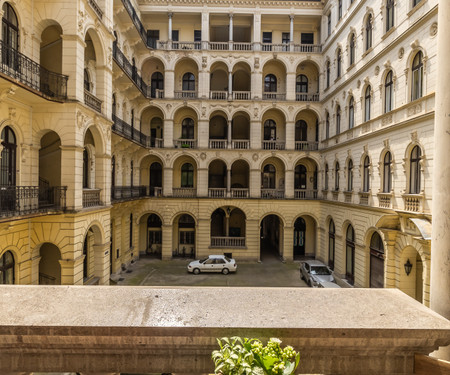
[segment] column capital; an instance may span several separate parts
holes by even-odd
[[[168,12],[167,14],[169,18],[172,18],[173,16],[173,12]]]

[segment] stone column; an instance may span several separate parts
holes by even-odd
[[[84,89],[83,82],[84,56],[85,42],[77,35],[69,35],[65,34],[61,36],[62,38],[62,73],[69,76],[67,84],[67,90],[68,98],[72,100],[78,100],[84,103]]]
[[[207,197],[208,195],[208,168],[198,168],[197,171],[197,186],[196,184],[197,190],[197,196],[200,197]]]
[[[198,121],[198,130],[197,137],[198,147],[201,148],[208,148],[209,144],[209,120],[207,119],[202,119]]]
[[[83,162],[83,147],[73,146],[60,146],[61,150],[61,186],[67,186],[66,197],[66,205],[68,209],[82,209],[82,196]]]
[[[228,77],[228,99],[231,100],[232,98],[233,87],[231,86],[233,86],[232,81],[232,73],[230,70]]]
[[[169,12],[171,13],[168,13],[168,40],[171,41],[172,41],[172,21],[173,13]]]
[[[227,170],[227,185],[226,183],[227,191],[227,197],[231,197],[231,170],[229,167]]]
[[[293,243],[294,231],[294,227],[290,226],[285,226],[283,232],[284,236],[283,237],[283,247],[280,251],[285,261],[293,261]]]
[[[174,248],[172,244],[173,240],[172,237],[172,225],[162,225],[162,260],[168,260],[172,258],[172,252]]]
[[[230,149],[231,149],[232,139],[232,120],[228,120],[227,135],[227,148]]]
[[[166,70],[164,74],[164,97],[167,99],[173,99],[174,97],[175,83],[175,77],[174,70]]]
[[[263,90],[262,71],[259,71],[261,70],[255,68],[255,72],[251,74],[251,83],[252,99],[262,99]]]
[[[295,123],[291,121],[287,122],[286,123],[286,150],[295,150]]]
[[[231,12],[229,15],[229,49],[232,50],[233,48],[233,15]]]
[[[208,99],[210,94],[209,95],[210,89],[210,75],[209,71],[205,68],[199,72],[197,89],[199,98]]]
[[[447,152],[450,148],[450,93],[448,89],[450,85],[450,71],[447,64],[450,59],[450,50],[448,46],[448,35],[450,35],[450,1],[439,1],[437,47],[437,71],[439,75],[436,87],[436,94],[434,140],[434,160],[432,200],[432,245],[430,287],[430,308],[450,320],[450,230],[447,230],[450,226],[450,163]],[[450,345],[439,350],[435,355],[441,359],[450,360]]]
[[[61,268],[61,285],[83,285],[83,261],[85,256],[81,255],[73,260],[71,259],[63,259],[59,261]]]
[[[208,49],[209,35],[209,12],[208,14],[205,10],[202,14],[202,24],[201,28],[202,38],[202,49]]]
[[[99,285],[109,285],[109,274],[110,276],[109,261],[110,257],[109,253],[110,243],[109,242],[102,244],[93,244],[94,256],[94,272],[95,276],[99,278]],[[133,233],[133,239],[137,238],[136,237],[136,233]],[[133,229],[137,226],[133,223]]]
[[[261,124],[260,120],[253,120],[255,121],[250,121],[250,148],[253,149],[259,150],[262,148],[261,139]]]
[[[173,119],[164,119],[163,138],[163,142],[164,148],[172,148],[174,147],[173,138]]]
[[[296,83],[296,73],[294,72],[288,72],[286,76],[287,76],[286,81],[286,100],[293,101],[295,101],[296,97],[296,91],[295,93]]]
[[[250,197],[253,198],[260,198],[261,194],[261,170],[259,169],[251,169],[250,172],[250,179],[249,183],[250,187]]]
[[[294,19],[294,15],[291,15],[289,16],[290,20],[290,42],[293,43],[294,39],[294,22],[293,24]]]
[[[289,199],[293,199],[294,197],[294,171],[293,169],[289,169],[285,171],[285,197]]]
[[[164,167],[163,176],[163,196],[166,197],[171,197],[173,194],[173,168],[168,167]]]
[[[257,51],[261,50],[261,16],[259,13],[255,14],[254,13],[253,24],[253,36],[254,50]]]

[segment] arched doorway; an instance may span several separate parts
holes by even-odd
[[[160,163],[158,162],[153,162],[150,166],[149,180],[150,196],[161,196],[162,194],[162,167]]]
[[[211,214],[211,247],[220,248],[241,248],[245,247],[246,231],[246,217],[243,211],[235,207],[228,206],[226,207],[218,208]]]
[[[61,264],[60,266],[61,254],[59,248],[55,245],[51,243],[43,243],[40,248],[40,254],[41,258],[39,264],[39,285],[61,285]]]
[[[382,239],[380,235],[376,232],[371,236],[370,247],[370,288],[384,288],[384,248]]]
[[[399,289],[413,298],[422,303],[423,303],[423,262],[422,258],[416,249],[411,246],[409,246],[402,251],[400,259],[399,270],[400,268],[400,276],[398,285]]]
[[[260,230],[260,256],[261,260],[265,260],[276,259],[282,256],[282,243],[283,233],[282,222],[277,215],[268,215],[261,221]]]
[[[162,222],[158,215],[150,214],[147,219],[147,239],[146,254],[159,258],[161,258],[162,250]]]
[[[182,214],[175,220],[174,225],[173,236],[174,234],[173,242],[175,246],[173,253],[173,257],[195,257],[196,230],[196,226],[194,218],[188,214]]]
[[[306,228],[306,224],[305,220],[301,217],[295,221],[294,228],[294,240],[293,244],[294,248],[294,259],[305,255],[305,240]]]

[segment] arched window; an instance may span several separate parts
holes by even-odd
[[[328,190],[329,184],[329,178],[328,174],[329,170],[328,164],[325,164],[325,181],[324,183],[325,187],[324,185],[325,190]]]
[[[342,55],[340,47],[337,51],[337,57],[336,55],[337,63],[337,77],[339,78],[341,76],[342,66]]]
[[[340,106],[337,106],[336,113],[336,134],[340,134],[341,128],[341,110]]]
[[[194,186],[194,169],[191,163],[186,163],[182,165],[181,170],[181,187],[184,188],[193,188]]]
[[[15,264],[13,255],[10,251],[6,251],[0,258],[0,284],[14,284],[15,280],[14,270],[14,266]]]
[[[264,81],[264,92],[277,92],[277,80],[276,76],[272,74],[269,74],[265,76]]]
[[[134,179],[134,164],[133,160],[131,160],[130,165],[130,183],[131,187],[133,187]]]
[[[390,30],[394,25],[394,0],[387,0],[386,3],[386,32]]]
[[[157,96],[157,90],[164,90],[164,78],[162,73],[160,72],[154,72],[151,77],[151,98],[155,98],[160,96]],[[194,89],[195,87],[195,77],[194,79]]]
[[[387,193],[391,192],[392,188],[392,178],[391,169],[392,157],[390,152],[389,151],[385,153],[383,164],[383,193]]]
[[[16,162],[17,142],[16,137],[12,129],[7,125],[2,131],[0,136],[2,141],[1,143],[2,147],[0,165],[0,186],[16,186]]]
[[[158,195],[158,191],[162,191],[159,189],[157,189],[162,187],[162,167],[160,163],[156,162],[155,162],[151,164],[150,169],[149,177],[150,179],[149,181],[150,193],[151,196],[156,196]]]
[[[307,93],[308,91],[308,79],[306,75],[302,74],[301,74],[296,77],[296,93]]]
[[[338,0],[338,19],[339,21],[342,17],[342,0]]]
[[[423,75],[423,54],[419,51],[415,56],[413,60],[412,69],[412,93],[411,100],[415,100],[422,97]]]
[[[368,156],[366,156],[364,160],[363,169],[363,192],[369,192],[370,188],[370,160]]]
[[[129,221],[129,247],[132,248],[133,246],[133,214],[130,214]]]
[[[370,247],[370,288],[384,288],[384,247],[382,239],[380,235],[376,232],[371,236]]]
[[[364,117],[365,121],[369,121],[371,116],[371,86],[369,86],[366,88],[365,95],[365,115]]]
[[[354,126],[354,117],[355,119],[354,112],[354,100],[352,96],[349,101],[349,129],[352,129]]]
[[[84,89],[89,92],[91,91],[91,89],[90,76],[87,68],[85,68],[84,71]]]
[[[270,119],[269,119],[265,121],[264,126],[264,140],[276,140],[276,124],[274,120]]]
[[[194,139],[194,120],[190,118],[184,118],[182,122],[182,133],[181,138],[184,139]]]
[[[2,63],[7,66],[16,70],[18,69],[18,57],[17,52],[19,48],[19,31],[18,20],[15,12],[13,8],[9,4],[5,2],[2,8],[3,13],[2,20],[2,39],[4,46],[4,51],[2,51]]]
[[[352,190],[353,192],[353,163],[351,159],[348,161],[348,165],[347,170],[348,170],[347,179],[347,191],[351,192]]]
[[[338,191],[340,186],[339,185],[340,183],[339,178],[340,166],[338,162],[336,162],[335,167],[335,191]]]
[[[350,37],[349,48],[349,64],[350,66],[354,64],[355,62],[355,35],[352,33]]]
[[[330,61],[327,61],[326,68],[326,87],[328,88],[330,86],[331,74]]]
[[[326,123],[325,121],[326,130],[325,128],[326,139],[328,139],[330,135],[330,123],[329,114],[327,111],[326,116]]]
[[[372,46],[372,22],[373,18],[372,14],[369,14],[369,15],[367,18],[365,27],[366,31],[366,42],[365,47],[366,45],[366,51],[370,49]]]
[[[350,284],[354,285],[354,274],[355,252],[355,236],[353,227],[350,224],[347,229],[346,236],[346,278]]]
[[[421,187],[421,171],[420,167],[421,155],[421,150],[419,146],[415,146],[411,152],[410,163],[410,188],[409,190],[410,194],[419,194]]]
[[[183,75],[182,84],[182,90],[185,91],[195,91],[195,77],[193,73],[188,72]]]
[[[295,127],[295,141],[299,141],[306,142],[307,140],[307,125],[306,121],[302,120],[300,120],[296,122]]]
[[[307,179],[307,170],[305,166],[300,164],[295,167],[295,180],[294,185],[296,190],[299,189],[306,189]]]
[[[83,151],[83,188],[89,188],[89,155],[87,150],[86,147]]]
[[[115,176],[116,170],[115,172],[116,166],[115,156],[112,156],[111,163],[111,187],[114,188],[115,186]]]
[[[268,164],[264,166],[262,180],[263,188],[268,189],[275,189],[276,184],[275,183],[276,174],[276,170],[274,166],[272,164]]]
[[[391,111],[392,110],[393,90],[393,76],[392,71],[389,71],[386,77],[385,82],[385,99],[384,112],[386,113]]]
[[[328,252],[329,257],[328,260],[328,264],[331,269],[334,269],[335,251],[335,226],[333,221],[331,218],[329,225],[329,230],[328,237],[329,235]]]

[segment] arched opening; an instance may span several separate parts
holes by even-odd
[[[149,192],[150,196],[161,196],[162,194],[162,165],[158,162],[154,162],[150,165],[149,178],[149,186],[150,190]]]
[[[142,216],[139,223],[139,245],[140,251],[151,257],[155,258],[160,259],[162,255],[162,223],[161,219],[157,214],[151,213]]]
[[[173,242],[175,246],[173,253],[173,257],[188,257],[195,258],[196,240],[196,226],[194,218],[188,214],[183,214],[175,219],[173,227],[173,236],[174,234]]]
[[[294,190],[305,190],[307,185],[307,170],[305,166],[301,164],[300,164],[295,167]]]
[[[184,156],[176,160],[173,167],[173,196],[178,197],[196,197],[197,186],[196,182],[197,178],[197,169],[196,164],[192,157]]]
[[[415,146],[411,151],[410,162],[410,171],[409,194],[420,194],[421,186],[421,168],[420,164],[421,160],[421,150],[419,146]]]
[[[84,61],[84,101],[86,105],[98,112],[101,112],[102,106],[100,87],[99,83],[102,81],[101,72],[97,71],[97,64],[99,63],[96,49],[94,45],[94,38],[97,38],[97,46],[98,44],[98,37],[94,35],[92,30],[89,30],[86,34],[85,38]]]
[[[313,159],[307,158],[301,158],[297,163],[294,170],[294,197],[297,199],[317,199],[317,180],[318,168],[317,164]]]
[[[286,69],[284,65],[279,61],[275,60],[270,60],[264,65],[263,70],[263,99],[268,100],[285,100],[286,94]]]
[[[231,169],[231,185],[230,183],[231,191],[231,198],[249,198],[249,166],[247,162],[243,160],[237,160],[232,164]]]
[[[227,147],[228,129],[228,122],[226,118],[222,115],[216,115],[212,116],[209,122],[209,148],[218,148],[222,149]]]
[[[411,99],[412,101],[418,99],[422,97],[423,87],[423,55],[420,50],[415,56],[413,60],[412,67],[412,82]]]
[[[226,196],[227,188],[227,168],[225,163],[221,160],[214,160],[209,164],[208,171],[208,196],[212,198],[223,198]]]
[[[7,125],[2,131],[0,136],[1,138],[1,144],[2,148],[1,152],[0,169],[0,185],[14,187],[16,184],[16,167],[17,139],[15,134],[13,130]]]
[[[268,150],[285,150],[286,130],[286,122],[284,114],[280,110],[271,109],[264,113],[262,121],[263,127],[262,129],[263,149]]]
[[[242,210],[230,206],[219,208],[211,214],[211,247],[220,248],[240,248],[245,247],[246,227],[246,217]]]
[[[247,113],[239,112],[233,116],[232,123],[232,132],[231,136],[232,140],[232,149],[248,149],[250,144],[250,119]]]
[[[232,82],[229,82],[229,77],[228,68],[225,63],[221,62],[217,62],[212,65],[210,71],[210,99],[216,99],[223,100],[227,99],[228,95],[229,85]]]
[[[59,248],[55,245],[51,243],[43,243],[40,248],[40,256],[41,258],[39,264],[39,285],[61,285],[61,264],[60,266],[61,254]]]
[[[176,112],[174,116],[174,126],[173,130],[174,144],[176,148],[196,148],[197,144],[198,128],[197,130],[198,120],[197,115],[195,111],[191,108],[187,107],[183,107]]]
[[[413,246],[409,246],[403,250],[400,259],[400,263],[398,266],[400,271],[400,275],[398,287],[402,291],[423,304],[423,282],[424,284],[423,275],[423,261],[417,250]],[[407,270],[409,274],[406,273]]]
[[[277,259],[283,255],[282,252],[283,246],[282,248],[283,229],[282,222],[277,215],[268,215],[261,221],[260,230],[260,257],[262,261],[265,261],[273,259]]]
[[[297,218],[294,224],[294,230],[293,251],[294,259],[301,259],[305,256],[314,256],[316,252],[316,222],[311,216],[305,215]]]
[[[96,285],[106,282],[105,277],[105,272],[103,263],[104,251],[104,242],[101,230],[97,225],[92,225],[87,231],[83,241],[82,253],[84,257],[83,260],[83,285]]]
[[[285,182],[285,169],[284,164],[279,158],[271,157],[264,161],[261,171],[262,172],[261,179],[261,198],[273,199],[284,198]]]
[[[346,278],[349,283],[353,285],[355,276],[355,233],[352,225],[348,225],[346,232]]]
[[[13,8],[9,3],[5,2],[2,7],[3,14],[2,19],[2,63],[10,69],[18,71],[19,67],[18,55],[17,53],[19,50],[19,25],[17,16]]]
[[[382,239],[380,235],[376,232],[374,232],[371,238],[370,243],[370,283],[369,281],[370,288],[384,288],[384,247]]]
[[[150,146],[150,147],[161,148],[163,147],[164,127],[164,116],[162,112],[159,108],[153,107],[148,107],[142,112],[140,122],[140,130],[144,137],[148,138],[147,142],[143,142]]]
[[[296,84],[295,88],[296,94],[296,101],[319,101],[319,71],[317,66],[313,62],[304,61],[297,66],[296,73]]]
[[[91,207],[101,205],[100,195],[102,190],[98,186],[103,183],[100,175],[101,165],[96,164],[96,152],[98,151],[97,142],[99,139],[98,131],[92,127],[86,131],[84,139],[83,162],[83,178],[82,182],[83,192],[83,207]]]
[[[195,61],[189,58],[183,58],[177,62],[175,66],[175,98],[196,98],[198,89],[197,87],[198,71],[198,67]]]
[[[46,28],[41,35],[40,54],[40,65],[45,69],[51,72],[62,74],[62,28],[58,25],[53,25]],[[41,72],[40,90],[45,94],[52,97],[61,95],[61,87],[57,84],[61,81],[52,79]]]
[[[164,64],[159,59],[155,57],[150,58],[145,60],[141,68],[141,74],[144,81],[150,88],[150,96],[153,98],[164,98]]]
[[[56,200],[58,193],[57,187],[61,186],[61,140],[57,133],[50,131],[41,138],[41,147],[39,150],[39,207],[42,208],[47,206],[51,206],[55,204],[59,204],[59,200]]]
[[[160,72],[154,72],[151,76],[151,97],[154,98],[163,98],[164,88],[164,77],[162,73]]]
[[[329,223],[328,230],[328,266],[333,270],[334,270],[335,262],[335,226],[334,222],[331,218]]]
[[[232,79],[232,83],[233,99],[238,100],[249,100],[251,93],[251,70],[249,64],[242,62],[240,62],[233,66]]]
[[[0,285],[11,284],[15,284],[15,262],[14,257],[11,251],[5,251],[0,258]]]

